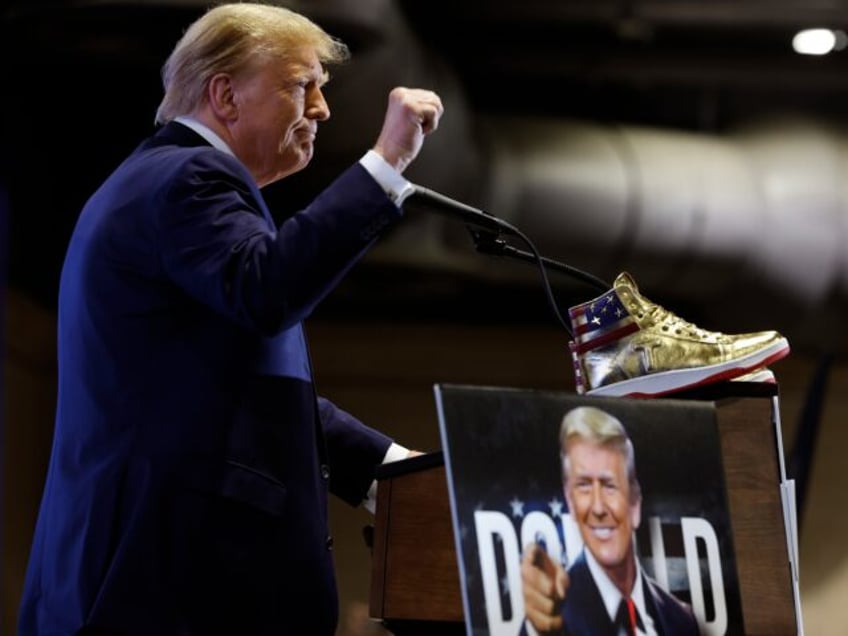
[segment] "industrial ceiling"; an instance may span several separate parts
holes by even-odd
[[[842,333],[848,290],[846,168],[848,164],[848,49],[817,56],[797,55],[790,42],[801,28],[848,29],[848,2],[807,0],[702,0],[698,1],[522,0],[475,2],[456,0],[315,0],[283,4],[303,11],[352,46],[353,62],[335,71],[327,92],[334,115],[319,134],[315,161],[307,171],[269,188],[266,195],[282,217],[306,201],[375,139],[389,87],[398,84],[433,86],[448,105],[443,124],[407,177],[507,220],[522,231],[546,257],[582,268],[608,281],[625,268],[633,274],[647,296],[708,328],[725,331],[778,328],[798,347],[838,353],[848,348],[848,336]],[[9,283],[52,307],[64,246],[81,204],[114,165],[150,130],[159,94],[158,69],[183,28],[207,5],[195,2],[88,1],[11,2],[1,15],[7,77],[3,116],[2,167],[11,202]],[[412,209],[405,221],[380,243],[318,312],[324,317],[553,323],[536,268],[476,252],[463,224]],[[557,297],[564,307],[592,297],[597,291],[551,271]]]

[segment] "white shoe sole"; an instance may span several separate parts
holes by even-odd
[[[731,380],[761,367],[766,366],[786,356],[790,349],[787,339],[783,338],[768,347],[743,357],[718,364],[687,369],[675,369],[642,376],[614,383],[587,391],[586,395],[642,398],[657,397],[673,392],[722,381]]]

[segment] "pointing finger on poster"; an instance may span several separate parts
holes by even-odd
[[[551,559],[543,545],[537,542],[526,546],[521,561],[522,592],[526,617],[538,634],[548,636],[562,633],[563,625],[561,610],[569,584],[569,577],[562,565]]]

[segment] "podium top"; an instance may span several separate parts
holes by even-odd
[[[770,398],[778,395],[778,385],[774,383],[754,382],[726,381],[680,391],[657,398],[651,398],[652,401],[661,400],[680,400],[713,401],[736,398]],[[419,471],[437,467],[444,466],[445,462],[443,452],[439,450],[418,456],[378,466],[376,470],[375,476],[378,481],[392,478]]]
[[[778,395],[778,384],[766,382],[725,381],[692,388],[668,394],[659,399],[679,399],[713,401],[728,398],[751,397],[773,397]]]
[[[431,468],[444,466],[444,456],[441,450],[385,464],[379,465],[376,470],[375,477],[378,481],[395,478],[407,474],[414,473]]]

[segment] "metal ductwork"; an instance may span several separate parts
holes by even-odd
[[[721,307],[716,313],[727,313],[737,301],[766,327],[770,317],[791,308],[795,317],[816,313],[834,300],[845,296],[848,278],[845,181],[848,140],[844,131],[809,120],[782,117],[721,136],[698,135],[665,130],[571,121],[493,118],[485,123],[492,158],[486,209],[523,229],[544,253],[609,278],[622,269],[632,269],[642,284],[661,293]],[[782,298],[782,305],[770,308],[761,303],[771,295]]]

